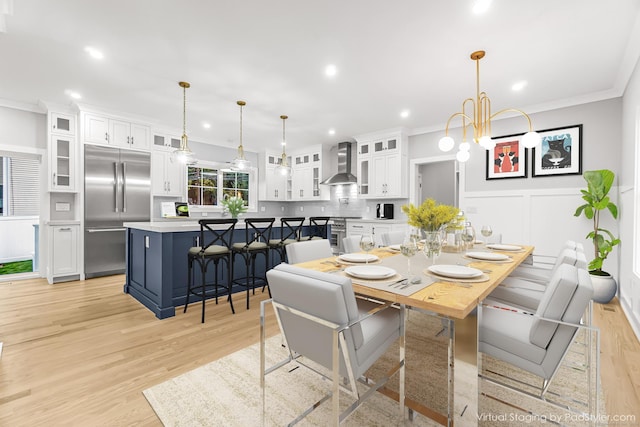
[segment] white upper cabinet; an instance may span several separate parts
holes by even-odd
[[[84,113],[83,118],[84,142],[87,143],[109,145],[126,148],[148,151],[150,147],[150,128],[146,125],[130,122],[92,113]]]
[[[110,144],[117,146],[135,149],[148,150],[150,146],[150,130],[148,126],[117,120],[109,120],[109,130]]]
[[[61,135],[75,135],[75,127],[76,119],[75,115],[52,112],[50,114],[50,132],[55,133]]]
[[[403,130],[397,130],[381,133],[364,135],[356,138],[358,142],[358,157],[357,161],[359,198],[367,199],[404,198],[408,197],[408,138]]]
[[[281,162],[281,155],[266,152],[259,155],[259,200],[264,201],[286,201],[290,199],[291,195],[291,186],[292,184],[291,175],[282,175],[277,169]],[[291,157],[288,161],[291,162]]]
[[[83,122],[84,134],[84,142],[99,144],[109,144],[109,129],[108,118],[91,114],[84,114]]]
[[[292,153],[292,185],[291,200],[330,200],[330,190],[329,186],[319,184],[328,170],[329,148],[322,145],[316,145],[303,150]]]
[[[48,190],[52,192],[76,192],[76,162],[77,148],[75,135],[76,131],[75,125],[76,121],[76,117],[71,114],[63,114],[55,112],[50,112],[48,117],[49,123],[48,159],[49,165]]]
[[[181,141],[180,137],[167,135],[162,133],[154,132],[152,145],[154,149],[164,150],[168,151],[172,151],[180,148]]]
[[[185,182],[186,168],[184,164],[174,162],[171,157],[171,153],[155,150],[151,154],[151,167],[152,189],[152,194],[156,196],[184,196],[185,192]]]

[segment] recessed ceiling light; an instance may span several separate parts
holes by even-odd
[[[93,47],[89,46],[88,46],[83,49],[92,57],[92,58],[100,60],[104,58],[104,54],[99,50]]]
[[[74,99],[80,99],[82,98],[81,94],[75,91],[67,89],[66,91],[65,89],[65,94]]]
[[[523,89],[523,88],[527,86],[527,81],[519,81],[512,85],[512,90],[515,91],[519,91]]]
[[[410,111],[408,110],[403,110],[402,112],[401,110],[400,117],[405,118],[409,117],[410,113]]]
[[[473,13],[477,14],[481,14],[485,12],[489,9],[491,2],[491,0],[476,0],[472,8]]]
[[[329,135],[335,135],[335,129],[329,129],[329,132],[328,130]]]
[[[208,129],[212,128],[211,127],[211,124],[206,122],[204,123],[203,124],[203,128]]]
[[[330,64],[326,66],[325,70],[325,74],[329,77],[334,77],[337,73],[337,68],[334,64]]]

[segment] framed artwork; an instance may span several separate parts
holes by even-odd
[[[538,132],[542,139],[541,146],[533,149],[532,177],[581,174],[582,128],[582,124],[573,126],[544,130]]]
[[[520,140],[523,134],[524,133],[509,135],[492,139],[496,142],[496,146],[492,150],[487,150],[486,173],[486,179],[526,178],[527,174],[527,155],[525,147]]]

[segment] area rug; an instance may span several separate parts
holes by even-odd
[[[285,426],[305,409],[324,395],[332,385],[306,368],[291,369],[284,367],[267,376],[266,409],[263,421],[259,368],[259,344],[255,344],[223,358],[145,390],[144,395],[165,426]],[[437,335],[442,327],[440,319],[420,313],[410,312],[407,320],[406,377],[406,395],[441,413],[446,415],[447,399],[447,339],[444,334]],[[560,420],[562,425],[585,425],[583,419],[510,391],[505,391],[490,384],[482,383],[480,390],[510,403],[508,405],[486,397],[479,398],[478,416],[457,417],[464,409],[464,403],[456,403],[456,425],[504,426],[511,425],[541,425],[552,419]],[[433,426],[438,424],[418,414],[411,422],[398,420],[398,403],[377,392],[343,423],[348,426],[385,426],[403,424],[418,426]],[[575,369],[564,369],[552,385],[552,392],[578,397],[586,395],[585,373]],[[539,383],[539,379],[488,357],[482,357],[482,369],[508,374],[533,384]],[[299,424],[303,426],[327,426],[331,413],[330,402],[325,402]],[[267,367],[287,356],[280,335],[267,339]],[[398,348],[393,346],[367,373],[375,380],[397,359]],[[353,401],[350,396],[343,393],[340,400],[343,408]],[[389,388],[397,391],[397,375],[390,380]],[[518,411],[515,406],[533,409],[533,413]],[[460,392],[466,387],[455,384]],[[576,352],[574,357],[583,357]]]

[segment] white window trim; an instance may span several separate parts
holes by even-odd
[[[258,198],[258,168],[252,167],[245,172],[249,173],[249,203],[247,212],[257,212]],[[198,161],[195,167],[209,168],[216,169],[220,172],[233,172],[227,163],[212,162],[204,161]],[[189,205],[189,211],[194,213],[205,212],[222,213],[224,207],[220,206],[198,205]],[[185,194],[188,194],[188,166],[185,170],[186,177],[185,182]],[[218,185],[219,200],[222,194],[222,187]],[[222,181],[222,177],[220,174],[218,180]]]

